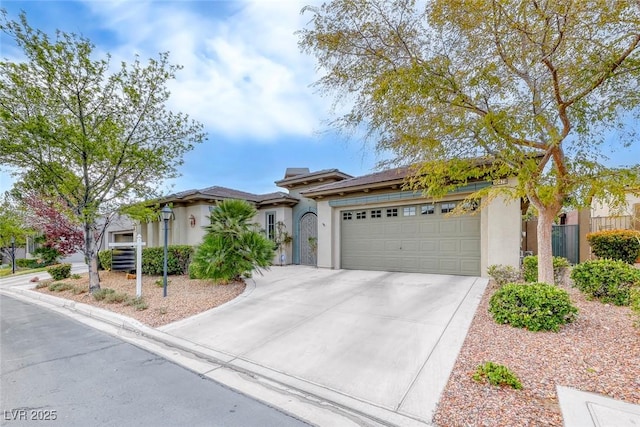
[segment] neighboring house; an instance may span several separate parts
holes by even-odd
[[[626,202],[622,207],[615,209],[600,201],[593,201],[591,209],[591,231],[597,231],[611,229],[631,229],[640,230],[640,193],[630,191],[626,196]]]
[[[402,186],[408,170],[403,167],[358,177],[353,177],[336,169],[311,172],[306,168],[288,168],[284,178],[274,183],[289,191],[258,195],[221,187],[213,187],[176,193],[159,200],[160,204],[171,203],[175,217],[170,221],[168,238],[169,244],[198,245],[204,236],[210,210],[220,201],[226,199],[242,199],[253,203],[258,211],[255,220],[270,238],[274,238],[278,221],[284,223],[294,242],[287,247],[285,262],[337,269],[362,269],[467,275],[486,275],[486,268],[492,264],[519,265],[521,236],[521,201],[497,197],[477,212],[460,216],[447,215],[469,194],[493,183],[482,181],[474,182],[436,201],[425,198],[420,192],[403,191]],[[159,221],[140,225],[140,231],[147,246],[162,246],[164,225]]]
[[[109,243],[113,243],[134,242],[137,234],[137,226],[135,222],[125,216],[115,214],[111,217],[103,233],[103,237],[99,243],[99,250],[109,249]]]

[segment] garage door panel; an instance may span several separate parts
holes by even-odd
[[[480,215],[459,217],[442,215],[438,206],[434,214],[421,215],[420,205],[416,207],[417,215],[406,215],[403,206],[397,206],[398,217],[386,217],[386,208],[380,208],[384,217],[376,218],[356,219],[357,210],[353,210],[352,220],[341,220],[341,254],[342,268],[450,274],[480,275]]]
[[[480,221],[479,221],[475,218],[464,218],[466,219],[462,219],[460,224],[461,226],[461,232],[464,234],[469,234],[471,233],[480,235]]]
[[[439,243],[439,251],[442,253],[447,253],[449,254],[454,253],[454,254],[459,252],[459,241],[453,240],[441,240]]]
[[[458,242],[460,243],[460,248],[461,254],[471,253],[472,254],[476,254],[480,252],[480,246],[481,248],[480,239],[462,239]]]
[[[439,270],[439,265],[438,258],[434,257],[425,257],[420,260],[421,271],[430,271],[434,272]]]
[[[402,224],[402,227],[401,231],[403,235],[413,235],[417,233],[418,231],[418,224],[419,223],[416,222],[412,223],[406,223]]]
[[[404,252],[417,252],[419,249],[419,241],[413,240],[403,240],[401,244],[403,253]]]
[[[442,235],[452,235],[457,232],[457,227],[458,223],[459,222],[454,219],[450,219],[452,220],[440,220],[438,226],[439,224],[439,234]]]
[[[426,252],[436,252],[438,249],[438,240],[434,240],[428,239],[426,240],[422,240],[420,241],[421,251]]]
[[[433,221],[429,221],[431,222],[421,222],[419,228],[418,232],[423,235],[436,235],[438,232],[438,226],[437,222]]]
[[[439,261],[439,270],[443,272],[455,272],[459,270],[459,263],[458,259],[454,258],[440,258]]]

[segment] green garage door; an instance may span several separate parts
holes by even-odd
[[[455,206],[457,202],[441,202],[437,203],[390,207],[347,210],[341,212],[341,261],[343,269],[357,269],[463,275],[480,275],[480,214],[457,216],[446,216]]]

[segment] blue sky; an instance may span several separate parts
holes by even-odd
[[[317,78],[314,59],[299,52],[295,33],[310,18],[300,15],[301,8],[310,1],[283,0],[179,1],[3,1],[1,5],[14,20],[23,9],[31,26],[52,34],[58,29],[81,34],[91,39],[99,52],[112,53],[112,63],[131,62],[137,53],[143,59],[154,57],[160,52],[169,51],[171,61],[184,66],[171,86],[170,109],[188,114],[204,124],[208,139],[185,156],[180,178],[163,186],[164,192],[219,185],[256,193],[284,190],[275,186],[274,181],[283,178],[286,167],[308,167],[312,170],[336,168],[355,176],[373,171],[378,158],[372,146],[365,147],[360,140],[330,133],[326,121],[332,117],[330,110],[332,99],[320,95],[310,86]],[[13,182],[7,172],[0,174],[0,192],[7,191]],[[10,58],[15,54],[5,42],[0,56]]]
[[[53,34],[56,29],[83,34],[93,41],[99,53],[112,53],[112,63],[131,62],[137,53],[143,59],[154,57],[160,52],[170,51],[172,62],[185,66],[170,87],[172,94],[170,108],[186,113],[204,124],[209,139],[185,156],[180,178],[162,185],[163,193],[218,185],[256,193],[281,190],[272,182],[282,178],[287,167],[308,167],[312,170],[336,168],[355,176],[372,172],[380,159],[371,145],[365,145],[359,138],[331,133],[325,123],[331,116],[331,98],[322,96],[309,86],[317,79],[314,59],[299,52],[295,32],[304,26],[309,17],[300,15],[301,7],[319,0],[280,0],[122,1],[21,1],[3,0],[1,5],[14,20],[23,9],[31,26]],[[614,166],[640,163],[640,144],[635,144],[629,149],[610,152],[608,164]],[[11,187],[13,181],[7,172],[0,172],[0,194]],[[1,46],[0,56],[10,58],[15,54],[7,44]]]

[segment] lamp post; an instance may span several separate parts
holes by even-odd
[[[167,297],[167,270],[168,248],[168,223],[171,218],[173,214],[172,209],[166,204],[161,210],[161,215],[164,222],[164,261],[163,268],[163,297]]]
[[[11,250],[12,270],[12,274],[15,274],[15,264],[16,266],[15,257],[15,238],[13,235],[11,238]]]

